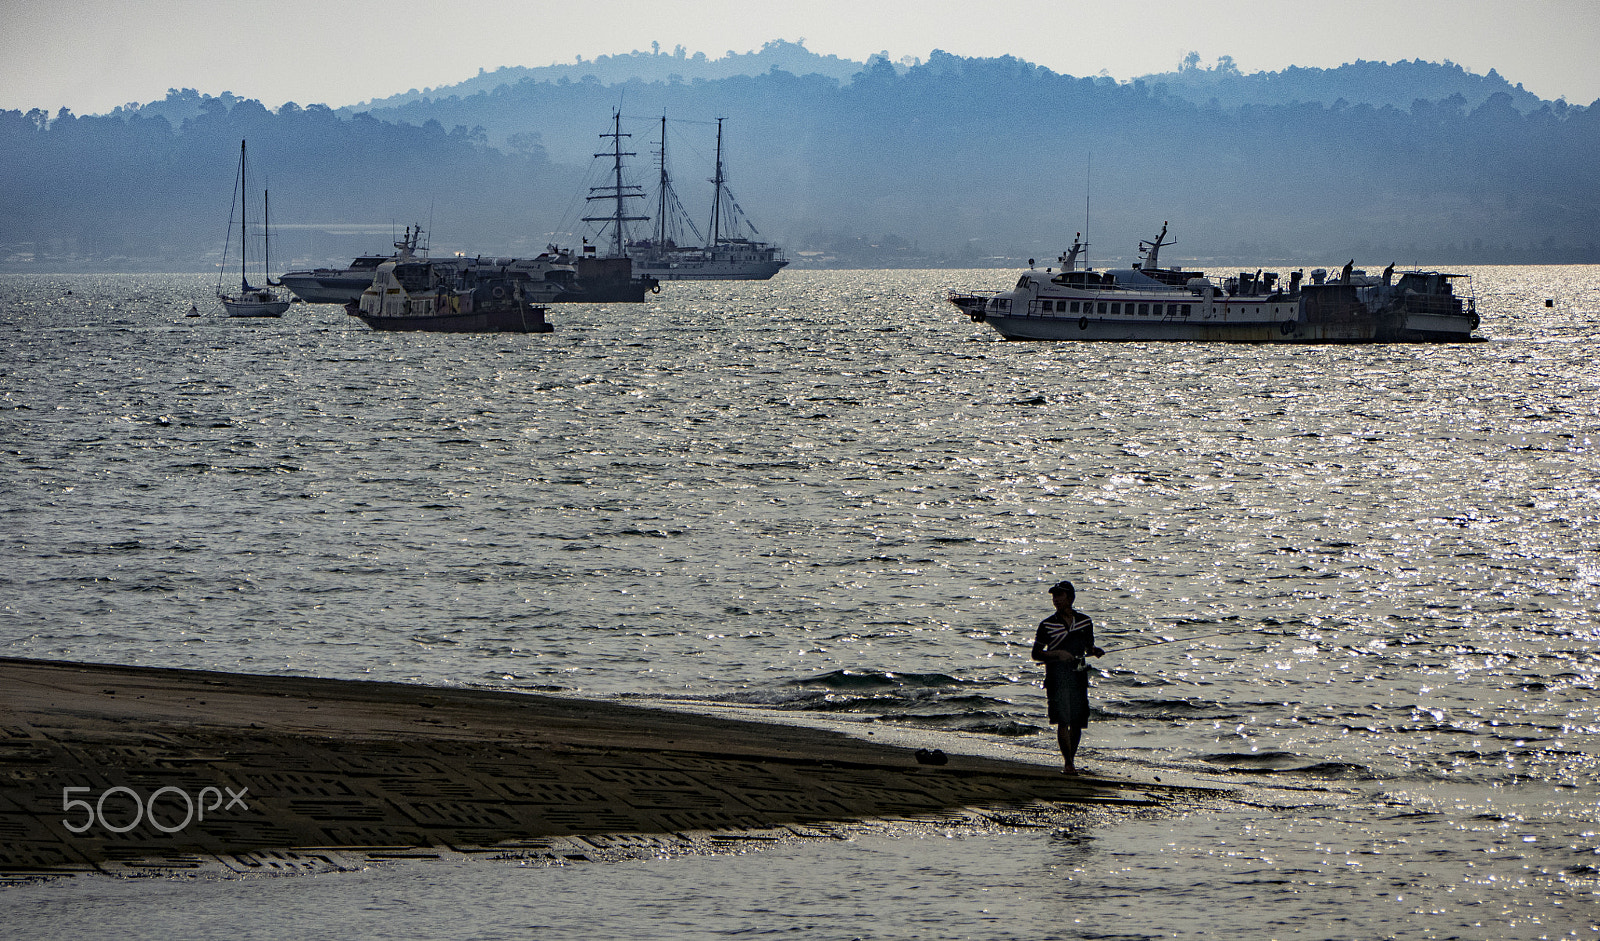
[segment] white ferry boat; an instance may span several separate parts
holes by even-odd
[[[1329,278],[1325,269],[1292,272],[1285,283],[1277,272],[1242,272],[1218,281],[1200,272],[1160,267],[1159,251],[1170,244],[1165,223],[1156,240],[1140,243],[1142,260],[1131,268],[1097,271],[1079,267],[1085,245],[1079,236],[1060,258],[1060,271],[1025,271],[1011,291],[985,294],[951,291],[948,299],[976,322],[988,324],[1009,340],[1176,341],[1338,343],[1472,341],[1479,322],[1469,276],[1435,271],[1401,272],[1397,282],[1392,264],[1377,278],[1346,264],[1338,277]]]

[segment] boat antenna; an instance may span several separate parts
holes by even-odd
[[[1089,224],[1090,218],[1090,199],[1092,176],[1092,149],[1087,153],[1086,164],[1085,218],[1084,232],[1086,237],[1091,230]],[[1089,264],[1086,250],[1088,243],[1086,240],[1083,264],[1083,271],[1093,270]]]

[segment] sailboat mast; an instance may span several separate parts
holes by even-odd
[[[241,239],[241,292],[249,289],[246,266],[247,262],[247,248],[246,207],[247,203],[246,150],[246,140],[242,139],[239,176]]]
[[[263,274],[264,280],[268,285],[272,284],[270,276],[270,199],[268,190],[264,188],[264,213],[263,217],[264,233],[264,269]]]

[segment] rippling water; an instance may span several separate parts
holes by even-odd
[[[1007,343],[941,301],[945,287],[1001,287],[1014,272],[794,272],[746,286],[674,284],[643,305],[555,307],[550,336],[373,334],[333,306],[296,307],[278,323],[184,317],[215,306],[203,277],[0,277],[0,511],[0,651],[7,655],[727,702],[976,734],[1053,754],[1028,643],[1055,579],[1072,578],[1107,650],[1086,757],[1237,781],[1334,789],[1345,797],[1307,809],[1242,809],[1086,833],[951,840],[931,855],[886,838],[858,852],[802,848],[768,856],[762,871],[791,873],[818,937],[1145,937],[1192,929],[1197,909],[1243,936],[1594,937],[1600,732],[1594,704],[1600,577],[1599,267],[1473,268],[1487,344],[1341,347]],[[1006,874],[927,876],[955,896],[938,922],[894,936],[851,920],[904,876],[1000,853]],[[1050,905],[1017,922],[978,913],[990,875],[1032,897],[1085,881],[1084,917]],[[626,880],[663,887],[649,904],[739,875],[713,859]],[[833,906],[814,869],[871,870],[864,896]]]

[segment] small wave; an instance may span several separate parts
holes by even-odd
[[[1045,731],[1046,727],[1022,722],[1002,715],[984,714],[950,714],[938,716],[924,716],[888,715],[873,721],[884,724],[905,725],[976,734],[987,734],[1008,737],[1025,737],[1039,734]]]
[[[1372,779],[1376,777],[1370,769],[1361,765],[1343,762],[1320,762],[1298,770],[1298,773],[1327,778],[1351,778]]]
[[[95,555],[99,554],[129,551],[141,551],[151,547],[146,545],[139,540],[135,539],[97,545],[83,545],[64,547],[60,553],[64,555]]]
[[[1237,715],[1237,711],[1213,702],[1166,698],[1135,698],[1124,701],[1119,712],[1130,717],[1147,719],[1152,718],[1171,718],[1175,717],[1229,719]]]
[[[1336,761],[1308,762],[1307,758],[1279,750],[1247,753],[1217,753],[1199,756],[1199,760],[1207,764],[1224,766],[1236,772],[1259,774],[1294,773],[1327,778],[1373,778],[1371,771],[1364,766]]]
[[[949,675],[940,673],[919,674],[913,673],[896,673],[884,671],[858,671],[843,669],[811,677],[788,681],[788,685],[799,687],[820,686],[831,689],[852,690],[957,687],[963,685],[963,681]]]

